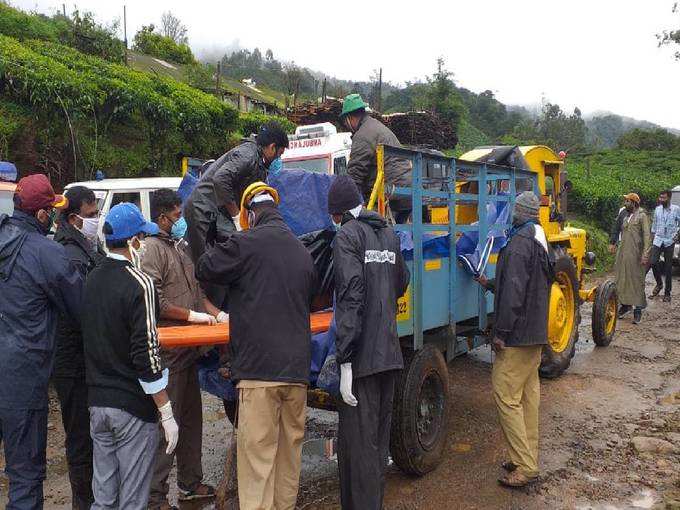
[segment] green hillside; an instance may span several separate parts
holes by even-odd
[[[29,15],[0,3],[0,139],[0,158],[14,161],[21,172],[41,171],[49,174],[59,186],[73,181],[91,178],[96,170],[104,170],[109,177],[164,175],[178,174],[182,156],[216,157],[235,144],[241,137],[255,131],[268,117],[257,114],[240,114],[231,104],[190,85],[195,78],[188,66],[180,66],[134,52],[130,67],[103,50],[117,45],[104,29],[95,25],[90,29],[102,36],[101,44],[84,51],[69,44],[62,27],[73,23],[72,18]],[[286,119],[279,119],[289,130],[293,127]]]

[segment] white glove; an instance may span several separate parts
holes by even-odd
[[[188,318],[188,322],[205,324],[214,325],[218,322],[215,317],[209,314],[205,313],[197,312],[190,310]]]
[[[169,400],[166,404],[159,408],[159,411],[161,415],[161,425],[164,429],[165,437],[167,443],[166,454],[171,455],[176,447],[178,442],[179,434],[178,426],[174,418],[171,403]]]
[[[351,363],[344,363],[339,367],[341,368],[340,383],[340,391],[343,401],[348,405],[352,406],[356,406],[358,402],[356,398],[352,392],[352,367]]]
[[[220,311],[218,315],[216,317],[217,322],[220,323],[225,323],[229,321],[229,314],[225,313],[224,311]]]
[[[237,232],[243,231],[240,223],[240,215],[237,215],[231,218],[235,226]]]

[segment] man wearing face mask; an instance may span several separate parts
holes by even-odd
[[[369,115],[366,111],[368,107],[359,94],[350,94],[344,98],[340,120],[352,133],[352,145],[346,173],[352,178],[364,197],[364,203],[368,202],[376,179],[377,169],[376,149],[379,144],[401,147],[400,142],[391,130],[379,121]],[[385,158],[385,184],[389,186],[410,186],[412,179],[412,168],[409,160],[393,156],[388,154]],[[409,197],[399,198],[394,197],[389,203],[396,223],[406,223],[411,211],[411,205]]]
[[[336,178],[330,188],[328,196],[328,210],[336,225],[341,224],[333,249],[333,264],[335,284],[336,355],[340,368],[340,391],[343,401],[339,404],[338,461],[342,508],[346,510],[357,509],[380,510],[382,506],[390,437],[393,398],[396,379],[404,365],[396,325],[397,299],[405,293],[411,277],[401,252],[399,240],[394,231],[378,213],[363,209],[359,191],[350,177],[344,175]]]
[[[540,200],[532,191],[525,191],[518,196],[513,210],[512,227],[507,237],[507,243],[500,251],[494,280],[488,280],[482,275],[477,279],[480,284],[494,293],[494,320],[491,346],[496,355],[492,371],[492,386],[499,419],[508,446],[509,458],[501,466],[507,473],[497,481],[507,487],[521,487],[537,481],[538,476],[540,383],[538,373],[543,345],[547,343],[548,306],[553,276],[554,258],[549,249],[544,231],[538,220]]]
[[[247,138],[239,145],[217,159],[203,174],[185,204],[184,211],[188,226],[187,238],[194,264],[205,250],[209,229],[215,228],[215,242],[222,242],[229,238],[230,232],[242,230],[238,220],[240,199],[247,186],[258,181],[266,181],[268,171],[273,170],[277,172],[281,163],[280,158],[289,144],[287,135],[280,125],[272,121],[261,127],[256,137]]]
[[[152,278],[159,297],[161,326],[172,326],[183,325],[187,322],[198,324],[214,324],[228,321],[228,314],[217,309],[206,297],[195,277],[194,265],[189,257],[184,236],[187,227],[182,214],[180,197],[174,190],[160,189],[153,193],[151,201],[151,218],[159,227],[158,234],[145,239],[146,250],[142,259],[142,270]],[[164,366],[170,368],[167,391],[180,427],[180,438],[175,454],[166,454],[166,444],[161,439],[156,455],[154,477],[152,483],[149,508],[165,510],[173,508],[167,501],[169,476],[175,455],[177,459],[177,480],[180,502],[215,496],[214,488],[202,483],[203,475],[201,462],[202,428],[202,404],[196,363],[200,354],[198,348],[182,348],[160,349]]]
[[[620,212],[610,236],[610,252],[616,253],[615,270],[617,293],[620,306],[618,313],[620,319],[633,309],[633,324],[637,324],[641,321],[642,311],[646,306],[645,279],[652,244],[650,224],[647,214],[640,206],[640,197],[635,193],[624,194],[624,207]]]
[[[88,510],[93,502],[92,489],[92,441],[89,434],[89,412],[87,406],[87,389],[85,379],[85,364],[82,335],[79,322],[70,320],[66,315],[60,314],[56,340],[55,364],[52,379],[60,404],[62,418],[65,434],[65,446],[71,486],[73,509]],[[69,204],[61,210],[59,224],[54,240],[64,246],[67,256],[73,265],[78,269],[84,280],[86,276],[105,255],[98,238],[99,214],[97,202],[93,191],[83,186],[69,188],[65,195]]]
[[[241,200],[242,208],[238,221],[244,230],[206,251],[197,264],[197,276],[202,280],[228,286],[230,295],[230,329],[233,354],[231,373],[239,391],[237,449],[237,471],[240,508],[244,510],[278,509],[291,510],[295,508],[299,484],[302,443],[304,437],[307,388],[311,359],[310,314],[316,276],[312,259],[308,251],[289,229],[277,208],[278,193],[262,181],[248,187]]]
[[[655,209],[651,229],[653,238],[649,265],[652,269],[656,284],[649,298],[655,298],[664,289],[663,302],[671,302],[672,278],[672,269],[675,240],[680,230],[680,206],[670,203],[672,194],[671,190],[665,190],[659,193],[658,200],[659,204]],[[665,277],[665,288],[662,277]],[[662,263],[661,259],[662,255],[664,259]]]
[[[147,508],[157,445],[159,440],[158,421],[159,415],[166,443],[166,453],[171,454],[177,445],[179,433],[167,391],[168,371],[162,364],[156,326],[158,315],[158,297],[152,279],[140,270],[140,261],[144,251],[144,236],[159,234],[157,225],[146,221],[137,207],[130,203],[119,203],[108,212],[103,228],[108,252],[107,257],[90,272],[84,289],[82,323],[90,415],[90,432],[93,442],[93,492],[95,500],[92,509],[124,508],[128,510],[143,510]]]
[[[43,496],[42,483],[45,478],[48,405],[48,383],[52,369],[58,313],[62,313],[77,322],[81,310],[82,276],[70,263],[65,248],[47,237],[59,207],[66,206],[66,198],[55,194],[47,177],[42,174],[34,174],[20,179],[14,197],[14,211],[12,216],[0,215],[0,440],[4,447],[6,467],[5,472],[9,479],[8,508],[23,509],[43,509]]]

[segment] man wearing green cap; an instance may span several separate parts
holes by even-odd
[[[386,126],[366,113],[367,104],[363,100],[359,94],[349,94],[344,100],[340,120],[352,133],[352,146],[347,171],[362,193],[366,202],[369,200],[375,181],[377,173],[376,148],[380,144],[400,147],[401,145],[394,133]],[[387,155],[385,159],[385,184],[392,186],[411,186],[411,162],[405,159]],[[411,209],[410,201],[408,197],[390,199],[390,207],[397,223],[405,223],[410,215]]]

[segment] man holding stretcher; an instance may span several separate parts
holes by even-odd
[[[151,201],[151,216],[159,229],[159,233],[146,239],[146,249],[142,259],[142,270],[151,277],[159,297],[160,326],[182,325],[188,322],[198,324],[214,324],[228,321],[227,313],[219,310],[207,299],[194,275],[194,266],[189,255],[184,237],[186,226],[181,209],[181,199],[175,191],[168,189],[159,189],[153,193]],[[168,502],[168,477],[172,468],[173,458],[177,458],[177,480],[180,501],[185,501],[213,497],[215,493],[213,487],[202,483],[203,475],[201,462],[202,428],[202,406],[197,367],[196,363],[200,355],[199,349],[195,347],[161,349],[160,353],[164,366],[169,367],[169,378],[166,390],[172,402],[180,433],[176,452],[167,455],[165,441],[161,438],[156,455],[154,476],[152,482],[149,508],[164,510],[173,508]]]
[[[310,368],[311,348],[310,313],[316,277],[311,255],[285,224],[277,206],[279,200],[276,190],[260,181],[249,186],[242,195],[240,215],[235,219],[243,231],[235,233],[227,240],[207,250],[197,263],[197,275],[200,280],[214,284],[227,286],[230,299],[230,334],[233,357],[230,371],[239,391],[237,455],[238,490],[241,509],[293,509],[297,498],[304,433],[307,389]]]

